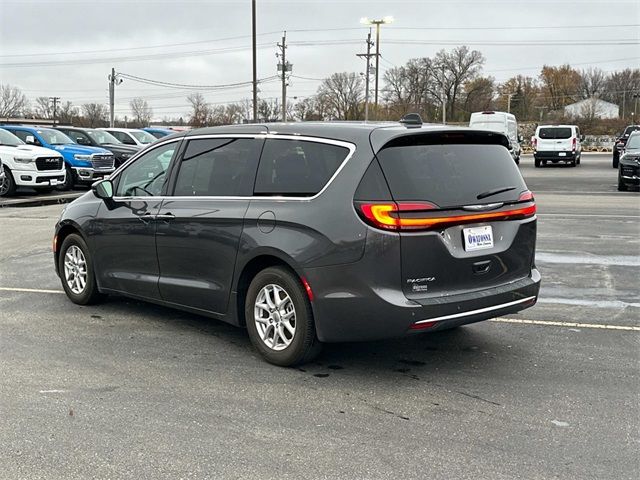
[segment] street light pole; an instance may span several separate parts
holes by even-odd
[[[256,123],[257,121],[257,74],[256,51],[257,51],[256,44],[256,0],[252,0],[252,51],[253,57],[252,61],[253,67],[253,77],[252,81],[253,85],[253,122]]]

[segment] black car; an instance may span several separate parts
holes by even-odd
[[[640,130],[640,125],[631,125],[626,127],[624,131],[615,139],[614,143],[612,164],[613,168],[618,168],[619,159],[621,154],[624,149],[626,144],[629,137],[632,132]]]
[[[500,133],[442,126],[416,124],[311,123],[227,126],[188,131],[155,142],[67,207],[55,227],[54,264],[68,297],[77,304],[96,303],[103,293],[123,295],[210,316],[246,328],[256,349],[270,362],[280,365],[300,364],[316,356],[322,342],[374,340],[445,329],[513,313],[536,304],[541,279],[534,262],[537,220],[534,200],[508,150],[508,139]]]
[[[636,187],[640,186],[640,131],[634,131],[629,136],[619,161],[618,176],[618,191],[625,191],[630,187]]]
[[[65,134],[75,142],[80,145],[93,146],[100,147],[110,151],[114,154],[115,160],[115,166],[118,167],[140,150],[140,147],[136,146],[125,145],[109,133],[103,130],[85,128],[61,126],[62,127],[54,127]]]

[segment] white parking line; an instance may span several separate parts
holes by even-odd
[[[29,293],[45,293],[60,294],[64,294],[64,291],[60,290],[35,289],[27,288],[20,288],[4,287],[0,287],[0,291],[24,292]]]
[[[586,328],[595,329],[612,330],[635,331],[640,331],[640,326],[633,326],[613,325],[603,324],[583,323],[579,323],[559,321],[534,320],[507,318],[498,318],[489,320],[493,322],[530,325],[552,326],[576,328]]]

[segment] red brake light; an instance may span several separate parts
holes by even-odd
[[[368,223],[376,227],[394,231],[407,230],[422,230],[432,228],[442,228],[454,225],[484,221],[528,218],[536,214],[536,204],[507,210],[457,215],[414,216],[410,217],[402,216],[402,213],[411,212],[415,213],[420,211],[437,209],[437,206],[430,203],[402,203],[389,202],[385,203],[365,203],[360,205],[360,209]],[[533,201],[531,192],[520,194],[521,201]]]
[[[521,193],[518,199],[518,202],[531,201],[535,200],[531,191],[527,190],[527,191]]]
[[[574,137],[572,140],[572,150],[574,150],[575,152],[577,145],[577,139]]]

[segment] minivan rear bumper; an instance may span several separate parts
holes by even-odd
[[[537,269],[532,269],[530,276],[510,283],[478,291],[413,300],[407,299],[401,290],[376,289],[365,282],[360,283],[342,266],[308,269],[305,273],[314,295],[313,308],[318,337],[323,342],[367,341],[398,337],[413,333],[435,331],[515,313],[534,305],[537,301],[540,285],[540,275]]]
[[[575,151],[536,151],[534,154],[534,159],[544,160],[567,161],[571,161],[576,159],[580,155]]]

